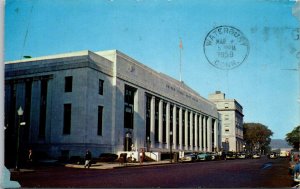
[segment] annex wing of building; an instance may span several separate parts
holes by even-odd
[[[95,52],[86,51],[6,62],[5,67],[5,129],[6,158],[13,157],[14,150],[10,150],[9,145],[16,143],[18,120],[17,110],[22,107],[24,114],[20,120],[26,122],[25,126],[20,128],[21,149],[25,150],[29,148],[47,153],[51,157],[71,156],[82,155],[87,148],[96,156],[102,153],[117,153],[121,151],[129,151],[144,148],[148,151],[161,152],[167,152],[171,148],[175,151],[218,151],[221,147],[221,132],[217,109],[215,104],[202,97],[182,82],[176,80],[164,74],[157,72],[116,50]]]

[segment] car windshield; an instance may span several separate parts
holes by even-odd
[[[185,153],[185,155],[195,155],[192,153]]]

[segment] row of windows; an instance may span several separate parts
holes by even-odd
[[[71,126],[72,108],[72,104],[64,104],[64,110],[63,115],[64,113],[63,126],[63,133],[64,135],[68,135],[71,134]],[[103,106],[98,106],[98,113],[97,118],[98,116],[97,127],[97,134],[101,136],[102,136],[103,124],[102,125],[103,119]]]
[[[65,92],[72,92],[73,84],[73,78],[72,76],[68,76],[66,77],[65,78]],[[103,95],[104,87],[104,80],[99,79],[98,89],[98,93],[99,95]]]

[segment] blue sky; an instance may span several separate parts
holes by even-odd
[[[84,50],[98,51],[103,50],[116,49],[130,56],[140,62],[158,71],[179,79],[179,40],[181,37],[183,45],[182,58],[182,80],[206,99],[209,94],[218,90],[224,92],[227,98],[234,98],[244,107],[244,122],[259,122],[269,127],[274,133],[273,138],[284,138],[286,134],[299,124],[299,105],[297,101],[299,94],[299,72],[291,69],[297,69],[299,60],[296,56],[299,51],[299,42],[297,30],[299,26],[296,18],[292,16],[292,8],[295,2],[291,1],[217,0],[103,0],[7,0],[5,10],[5,46],[4,55],[6,61],[21,59],[25,54],[33,57]],[[250,53],[246,60],[237,68],[230,70],[220,70],[210,64],[205,57],[203,49],[203,44],[205,37],[213,28],[222,25],[232,26],[242,31],[249,41]]]

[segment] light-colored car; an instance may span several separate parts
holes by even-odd
[[[210,152],[212,153],[209,153],[211,157],[211,160],[219,160],[220,158],[219,154],[214,152]]]
[[[210,153],[202,152],[201,152],[197,154],[197,160],[201,161],[212,160],[212,157]]]
[[[237,153],[236,157],[239,159],[246,159],[246,154],[244,153]]]
[[[271,159],[275,159],[279,157],[278,156],[276,153],[270,153],[268,157]]]
[[[280,151],[280,156],[281,158],[285,158],[288,157],[288,152],[286,151]]]
[[[197,157],[195,153],[184,153],[184,155],[181,159],[181,161],[185,162],[189,162],[196,161]]]
[[[256,153],[255,152],[252,156],[253,159],[257,159],[261,158],[260,154]]]

